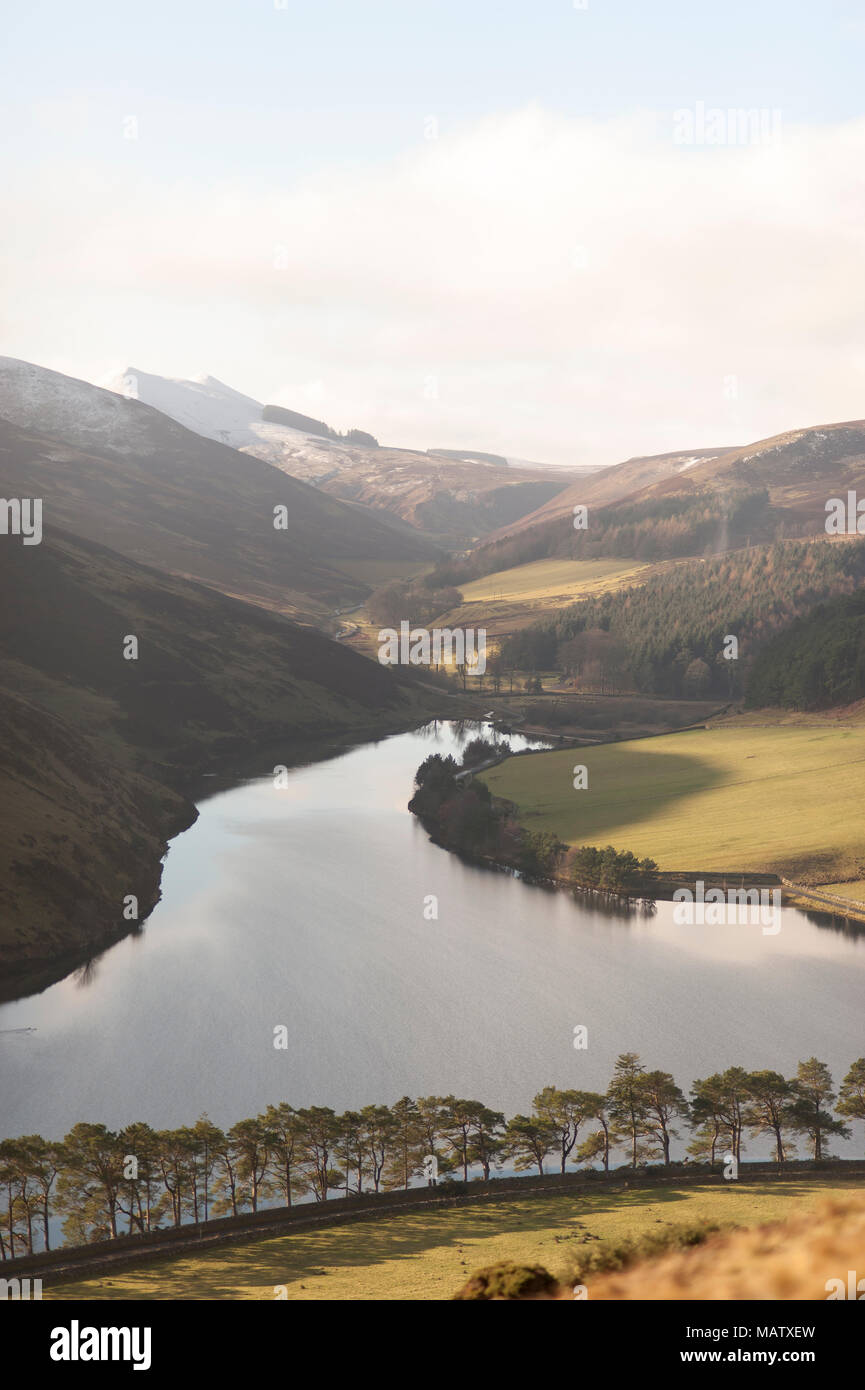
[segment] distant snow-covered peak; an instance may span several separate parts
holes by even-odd
[[[237,447],[250,444],[254,439],[253,425],[261,418],[262,404],[235,390],[209,375],[203,374],[192,380],[174,379],[146,372],[131,366],[109,382],[109,388],[120,395],[143,402],[197,433]]]
[[[126,397],[144,402],[194,432],[248,453],[302,476],[315,476],[332,470],[334,462],[332,451],[325,440],[288,426],[262,420],[263,404],[206,373],[187,379],[164,377],[129,367],[110,381],[110,389]]]

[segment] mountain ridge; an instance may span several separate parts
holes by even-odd
[[[391,520],[326,494],[259,459],[202,436],[146,404],[14,359],[0,359],[0,466],[5,485],[21,496],[42,496],[46,518],[96,542],[107,541],[119,552],[278,610],[320,617],[342,603],[361,600],[371,588],[353,567],[390,564],[423,568],[437,553],[428,541]]]
[[[518,461],[503,466],[480,456],[484,451],[461,450],[459,458],[448,458],[440,451],[425,451],[371,443],[352,443],[347,438],[310,434],[270,417],[284,408],[262,403],[207,375],[196,381],[168,378],[130,368],[112,379],[112,391],[136,393],[136,397],[204,436],[232,446],[244,454],[259,458],[332,496],[399,519],[442,548],[461,548],[502,525],[508,525],[554,496],[575,476],[569,470]]]
[[[260,769],[268,749],[271,767],[326,756],[351,741],[423,722],[441,701],[404,672],[386,668],[283,616],[117,554],[109,548],[49,525],[38,547],[0,544],[0,583],[7,598],[0,617],[0,999],[40,989],[141,925],[160,896],[161,865],[169,840],[197,818],[193,798],[203,771]],[[121,910],[128,894],[137,898],[138,918],[126,921]],[[123,655],[131,635],[138,643],[135,660]]]

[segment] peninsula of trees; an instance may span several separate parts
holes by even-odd
[[[514,868],[529,878],[552,879],[580,888],[631,896],[650,894],[657,869],[656,862],[613,847],[583,846],[571,849],[550,831],[531,831],[517,823],[511,804],[492,796],[485,782],[470,779],[470,770],[488,757],[494,759],[507,749],[477,738],[464,751],[462,769],[452,756],[430,755],[419,767],[415,776],[415,793],[408,807],[427,827],[435,841],[452,850]]]

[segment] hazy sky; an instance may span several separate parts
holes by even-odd
[[[865,106],[865,5],[849,0],[587,0],[417,0],[111,0],[30,0],[5,14],[0,105],[5,131],[1,351],[99,382],[128,365],[174,377],[209,373],[260,399],[290,405],[400,445],[479,447],[554,463],[613,462],[630,454],[746,441],[795,426],[865,416]],[[712,108],[756,108],[763,126],[713,118]]]

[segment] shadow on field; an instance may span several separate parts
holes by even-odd
[[[555,820],[557,834],[587,843],[599,844],[605,835],[616,832],[621,826],[651,820],[684,797],[712,790],[730,780],[724,771],[701,757],[674,752],[671,734],[670,751],[647,753],[638,743],[604,745],[598,749],[580,747],[568,751],[566,762],[586,765],[591,796],[583,798],[571,792],[570,774],[565,780],[562,752],[532,754],[531,759],[515,759],[505,766],[511,774],[509,787],[500,791],[491,778],[492,791],[513,797],[519,807],[519,819],[530,828],[536,818]],[[555,770],[550,758],[558,760]]]
[[[373,1267],[393,1260],[410,1260],[429,1251],[450,1250],[455,1257],[454,1277],[458,1280],[463,1266],[469,1273],[487,1259],[484,1248],[470,1249],[469,1242],[542,1233],[554,1243],[547,1258],[557,1266],[581,1245],[599,1237],[592,1227],[593,1218],[612,1214],[621,1215],[632,1208],[665,1208],[665,1217],[652,1216],[648,1230],[658,1223],[700,1219],[698,1213],[679,1214],[679,1204],[698,1195],[693,1188],[619,1188],[611,1192],[505,1201],[492,1199],[476,1206],[413,1211],[270,1238],[240,1246],[158,1262],[108,1278],[59,1287],[51,1293],[62,1300],[96,1296],[110,1299],[233,1300],[244,1296],[269,1300],[278,1285],[307,1284],[305,1292],[326,1297],[328,1274]],[[710,1219],[737,1224],[737,1197],[773,1196],[793,1199],[812,1195],[821,1184],[792,1180],[757,1186],[712,1185],[705,1193],[731,1202],[729,1217],[714,1204]],[[630,1233],[628,1227],[600,1238],[618,1238]],[[744,1214],[743,1224],[753,1223],[753,1212]],[[298,1290],[289,1288],[289,1297],[298,1297]]]

